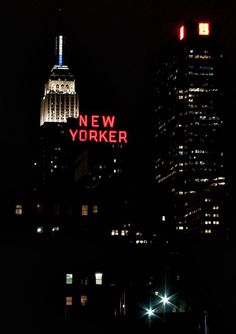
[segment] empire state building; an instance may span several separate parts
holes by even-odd
[[[44,95],[41,102],[40,121],[40,126],[47,122],[66,123],[67,119],[72,117],[76,119],[79,115],[79,98],[78,94],[75,90],[75,80],[74,76],[70,72],[69,66],[63,64],[63,57],[64,39],[62,35],[56,37],[56,45],[55,49],[57,58],[57,64],[53,66],[48,82],[45,85]]]

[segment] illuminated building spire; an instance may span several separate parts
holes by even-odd
[[[55,47],[55,57],[54,64],[51,71],[48,82],[45,84],[44,95],[41,102],[40,119],[40,125],[42,125],[46,122],[52,122],[63,123],[67,122],[67,118],[77,118],[79,115],[79,96],[76,91],[75,84],[75,78],[71,73],[69,67],[65,63],[65,39],[64,35],[62,31],[62,9],[58,6],[55,26],[56,30]]]
[[[56,64],[60,66],[62,66],[64,62],[64,51],[65,37],[63,36],[62,29],[62,10],[60,6],[59,6],[57,10],[57,15],[56,19],[57,23],[57,35],[55,41],[55,48]]]
[[[57,59],[57,65],[62,66],[63,64],[63,60],[64,38],[62,35],[60,35],[56,37],[55,52]]]

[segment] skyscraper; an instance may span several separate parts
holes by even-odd
[[[80,115],[79,108],[79,96],[76,91],[75,78],[71,73],[68,66],[64,65],[65,43],[65,39],[63,35],[56,36],[55,50],[56,62],[51,71],[48,82],[45,85],[44,94],[41,102],[40,119],[40,125],[37,143],[36,156],[34,163],[35,177],[34,189],[38,190],[46,187],[54,189],[64,188],[69,185],[70,188],[74,182],[82,182],[85,187],[94,187],[100,184],[117,178],[124,170],[124,155],[125,145],[115,140],[113,131],[112,144],[108,143],[106,127],[98,133],[104,133],[101,137],[105,142],[97,144],[97,132],[88,130],[91,135],[78,141],[72,140],[69,130],[70,126],[75,126],[80,123],[78,119]],[[115,115],[109,116],[103,115],[99,116],[97,112],[94,117],[90,111],[83,118],[85,119],[93,117],[97,118],[108,118],[113,119],[112,124],[105,122],[105,126],[111,129],[115,130]],[[99,125],[97,120],[95,129]],[[88,134],[84,128],[82,132]],[[92,125],[87,123],[88,128]]]
[[[57,60],[57,64],[53,66],[48,82],[45,85],[44,95],[41,104],[40,121],[40,125],[42,125],[46,122],[66,122],[69,117],[77,118],[79,115],[79,98],[78,94],[75,89],[75,77],[71,74],[68,66],[63,64],[64,60],[63,56],[64,48],[64,37],[61,35],[56,37],[56,42],[55,51]]]
[[[223,128],[224,108],[223,99],[222,62],[223,58],[221,47],[219,43],[217,26],[207,22],[194,22],[181,25],[178,31],[178,37],[171,41],[163,58],[156,75],[156,82],[154,122],[155,126],[154,135],[155,139],[154,158],[154,182],[168,193],[168,206],[172,213],[171,224],[173,230],[180,234],[193,234],[197,236],[211,236],[222,233],[222,228],[225,224],[224,207],[226,196],[226,184],[224,166]]]

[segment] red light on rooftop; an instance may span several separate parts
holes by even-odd
[[[198,31],[199,35],[203,35],[207,36],[210,35],[210,24],[205,22],[204,23],[202,22],[200,23],[198,23]]]
[[[183,26],[181,26],[179,30],[179,39],[182,40],[184,39],[185,35],[185,27]]]

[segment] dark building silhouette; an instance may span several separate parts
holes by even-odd
[[[137,207],[137,195],[129,182],[128,161],[129,144],[124,136],[117,115],[114,123],[113,115],[93,113],[83,114],[79,107],[74,78],[69,72],[68,66],[62,65],[63,53],[50,74],[41,105],[41,120],[35,142],[35,155],[33,163],[34,179],[32,189],[26,197],[18,198],[11,210],[17,226],[25,225],[22,234],[25,240],[31,240],[34,253],[37,257],[38,269],[35,274],[34,285],[41,287],[35,293],[33,304],[34,314],[42,312],[44,321],[71,328],[103,331],[105,328],[118,331],[127,328],[135,328],[143,333],[149,325],[147,311],[151,307],[150,300],[159,304],[155,311],[161,320],[156,322],[157,327],[163,326],[163,312],[181,314],[173,322],[185,317],[191,317],[182,287],[182,278],[180,267],[173,265],[178,259],[175,253],[169,253],[168,247],[155,232],[155,227],[150,227],[140,215],[142,208]],[[83,115],[84,119],[95,117],[89,126],[82,128],[82,138],[77,136],[79,115]],[[167,302],[164,308],[163,297],[174,293],[175,289],[179,291],[177,300],[173,295],[171,304]],[[100,117],[105,126],[97,128]],[[16,237],[22,231],[17,229]],[[159,255],[156,262],[156,251]],[[106,126],[106,121],[112,126]],[[171,282],[171,287],[165,288]],[[93,314],[93,321],[89,320]],[[27,219],[30,223],[24,224]],[[173,271],[168,269],[173,266]]]
[[[172,213],[170,225],[172,233],[200,238],[226,237],[226,214],[227,182],[225,173],[224,120],[224,101],[223,60],[222,49],[219,39],[218,25],[206,21],[183,24],[179,27],[178,36],[170,42],[164,53],[156,74],[156,82],[154,120],[155,128],[154,133],[155,141],[153,171],[153,182],[168,195],[168,211]]]

